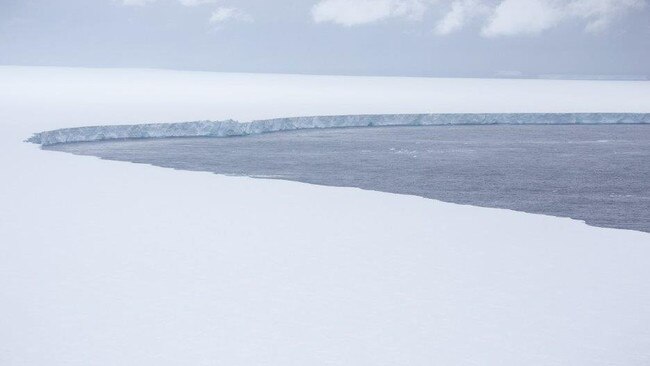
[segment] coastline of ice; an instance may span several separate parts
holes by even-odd
[[[446,114],[393,114],[325,116],[280,118],[241,123],[233,120],[215,121],[204,121],[126,125],[92,126],[60,129],[36,133],[26,141],[44,145],[44,146],[62,143],[83,142],[116,139],[132,139],[178,137],[218,137],[237,136],[303,129],[384,126],[404,126],[501,124],[650,124],[650,113],[483,113],[448,113]]]

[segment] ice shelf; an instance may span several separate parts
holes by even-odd
[[[197,121],[191,122],[93,126],[60,129],[36,133],[26,141],[43,145],[50,145],[62,143],[83,142],[118,139],[132,139],[182,137],[217,137],[238,136],[304,129],[383,126],[422,126],[445,125],[538,124],[650,124],[650,113],[480,113],[448,114],[402,114],[354,115],[298,117],[270,119],[241,123],[233,120],[215,121]]]

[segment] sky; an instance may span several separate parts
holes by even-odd
[[[0,0],[0,64],[7,65],[160,68],[187,70],[315,74],[471,77],[649,78],[650,67],[650,0]]]

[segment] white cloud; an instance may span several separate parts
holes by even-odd
[[[553,1],[543,0],[504,0],[497,6],[487,24],[482,30],[482,35],[487,37],[504,36],[509,36],[523,34],[537,34],[558,24],[564,15],[562,11]]]
[[[237,8],[231,7],[220,7],[214,10],[210,18],[210,23],[217,24],[234,21],[241,22],[252,22],[253,18],[248,14]]]
[[[149,3],[155,2],[157,0],[122,0],[123,5],[128,6],[143,6]]]
[[[536,35],[564,23],[572,22],[583,25],[586,32],[594,33],[605,31],[616,21],[632,11],[643,8],[649,0],[316,0],[311,0],[316,2],[310,12],[315,23],[329,22],[348,27],[372,23],[392,18],[420,20],[430,7],[441,6],[448,10],[434,24],[434,32],[439,35],[446,35],[459,31],[470,24],[482,23],[480,34],[485,37],[496,37],[529,35]],[[222,6],[213,11],[210,23],[221,23],[229,21],[253,21],[252,17],[238,8]],[[189,7],[218,3],[223,0],[164,0],[175,1],[181,5]],[[144,6],[159,0],[117,0],[126,6]]]
[[[467,22],[489,11],[489,7],[479,0],[454,0],[451,4],[450,9],[446,14],[436,25],[434,30],[437,35],[446,35],[459,30],[466,25]]]
[[[583,18],[587,20],[585,30],[589,32],[597,32],[605,30],[616,18],[621,16],[630,11],[643,8],[645,5],[645,0],[575,0],[570,2],[567,7],[567,12],[573,16]]]
[[[220,24],[228,22],[252,22],[253,18],[249,14],[238,8],[222,6],[216,8],[210,15],[209,22],[213,24]],[[222,0],[177,0],[180,5],[188,7],[194,7],[206,4],[212,4],[220,2]],[[158,1],[159,0],[121,0],[125,6],[141,6]]]
[[[177,0],[181,5],[191,7],[206,4],[216,3],[220,0]],[[128,6],[143,6],[157,1],[159,0],[122,0],[123,5]]]
[[[423,0],[320,0],[312,9],[312,16],[314,21],[318,23],[325,22],[330,22],[346,26],[352,26],[366,24],[390,18],[397,18],[420,19],[426,10],[426,7]]]
[[[645,0],[503,0],[497,6],[482,31],[482,35],[489,37],[538,34],[559,24],[564,21],[577,21],[586,22],[584,31],[591,32],[604,31],[614,19],[632,10],[642,8],[645,4]]]
[[[648,0],[320,0],[312,7],[312,18],[316,23],[329,22],[348,27],[376,22],[390,18],[398,18],[421,19],[427,9],[437,3],[447,7],[448,11],[435,23],[434,32],[439,35],[446,35],[460,30],[478,19],[482,19],[481,35],[488,37],[527,35],[536,35],[557,26],[562,23],[572,21],[583,24],[586,32],[596,32],[605,30],[618,18],[633,10],[643,8]],[[202,1],[200,0],[181,0],[185,1]]]
[[[180,3],[185,6],[192,7],[201,5],[206,4],[211,4],[216,3],[220,0],[179,0]]]

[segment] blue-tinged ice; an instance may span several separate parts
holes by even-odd
[[[96,126],[60,129],[36,133],[27,141],[43,145],[63,143],[121,139],[163,138],[168,137],[218,137],[237,136],[304,129],[355,127],[384,126],[471,125],[495,124],[650,124],[650,113],[484,113],[460,113],[458,114],[395,114],[298,117],[271,119],[242,123],[233,120],[215,121],[205,121],[127,125]]]

